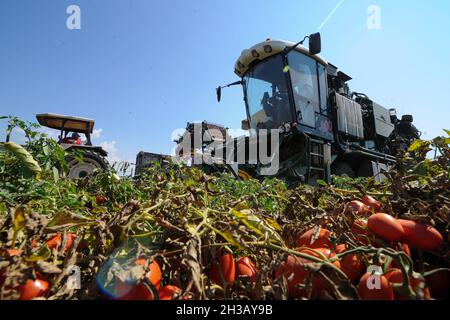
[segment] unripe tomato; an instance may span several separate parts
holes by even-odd
[[[236,263],[236,270],[237,276],[246,276],[250,279],[248,280],[253,283],[256,282],[258,275],[258,271],[251,260],[247,257],[241,257]]]
[[[97,195],[96,197],[96,201],[97,205],[102,206],[103,206],[106,201],[106,197],[102,195]]]
[[[313,239],[315,229],[314,228],[309,230],[300,236],[297,241],[296,244],[297,247],[322,248],[332,248],[333,244],[331,240],[330,241],[331,235],[332,235],[330,231],[326,229],[320,229],[319,234],[317,239]]]
[[[304,283],[308,276],[309,272],[306,268],[308,261],[304,259],[298,257],[292,256],[288,256],[287,260],[279,267],[275,274],[276,278],[284,277],[286,279],[288,287],[289,295],[294,298],[305,298],[307,295],[307,291],[302,288],[297,287]]]
[[[145,284],[141,283],[136,284],[124,283],[117,278],[115,288],[116,293],[115,295],[116,299],[121,300],[154,300],[154,295],[152,291]],[[156,289],[160,288],[162,277],[162,273],[159,265],[157,261],[153,261],[148,267],[148,272],[145,276],[153,285]],[[148,263],[146,259],[138,259],[135,264],[144,266]]]
[[[361,278],[359,284],[358,291],[361,299],[366,300],[394,300],[394,294],[393,289],[390,283],[385,276],[381,275],[373,275],[379,277],[380,281],[380,286],[372,288],[369,285],[370,281],[371,273],[365,273]]]
[[[399,219],[398,221],[404,230],[404,234],[405,242],[410,246],[417,249],[426,250],[437,250],[442,246],[443,242],[443,237],[439,231],[432,227],[414,221],[406,220]]]
[[[394,269],[390,271],[385,275],[385,276],[388,281],[393,284],[403,284],[404,280],[402,272],[400,269]],[[419,279],[412,277],[410,277],[410,284],[415,293],[418,294],[420,293],[420,284],[424,284],[424,280]],[[431,297],[429,288],[424,287],[422,294],[424,298],[425,299],[429,300]],[[394,292],[395,299],[400,300],[405,300],[409,298],[402,295],[402,294],[398,292]]]
[[[181,289],[175,286],[169,285],[166,286],[161,288],[158,292],[159,301],[160,300],[172,300],[175,298],[173,297],[178,297],[181,295],[182,291]]]
[[[365,195],[361,200],[368,208],[374,210],[375,212],[379,212],[381,209],[381,203],[374,198],[374,197],[367,195]]]
[[[347,213],[351,214],[351,213],[355,214],[359,216],[365,216],[371,213],[369,207],[362,202],[357,200],[354,200],[349,203],[347,207]]]
[[[31,300],[35,298],[42,297],[48,292],[49,286],[48,282],[44,281],[45,280],[38,279],[34,280],[28,279],[25,283],[19,287],[20,293],[20,300]]]
[[[342,271],[346,274],[349,279],[353,282],[357,281],[361,277],[365,270],[365,265],[361,259],[355,254],[348,254],[343,257],[340,262]],[[342,245],[337,246],[335,250],[337,254],[345,253],[347,250],[347,246],[344,244],[340,244]]]
[[[369,230],[374,234],[386,241],[399,242],[403,240],[404,236],[404,231],[402,225],[393,217],[387,214],[381,213],[372,215],[368,220],[368,224],[367,225]]]
[[[51,249],[57,248],[57,247],[61,246],[62,242],[62,234],[57,234],[46,242],[47,246]],[[68,233],[67,236],[65,248],[64,252],[66,252],[66,253],[71,250],[74,241],[77,237],[77,235],[73,233]]]
[[[221,256],[220,256],[218,264],[219,268],[214,264],[210,270],[210,274],[211,280],[218,284],[222,284],[222,280],[221,273],[222,273],[224,280],[231,286],[235,279],[235,263],[234,258],[232,254],[226,254]]]

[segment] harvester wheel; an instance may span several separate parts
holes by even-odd
[[[107,162],[105,158],[96,153],[89,151],[83,151],[83,161],[80,161],[79,159],[72,156],[67,157],[66,161],[69,169],[68,176],[69,179],[80,179],[89,176],[93,174],[95,170],[107,170]]]
[[[353,169],[348,163],[342,162],[338,162],[337,164],[333,165],[332,170],[332,174],[339,176],[350,178],[354,178],[357,176],[356,175]]]

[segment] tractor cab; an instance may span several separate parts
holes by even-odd
[[[101,146],[92,146],[91,135],[94,129],[94,120],[90,119],[46,113],[47,114],[38,114],[36,117],[40,125],[49,128],[59,130],[58,142],[67,153],[66,161],[69,169],[68,177],[72,179],[80,179],[91,175],[97,170],[105,170],[109,167],[105,158],[108,154]],[[80,159],[79,154],[83,154],[83,159]],[[85,140],[82,140],[81,134],[85,136]]]
[[[68,144],[83,145],[92,146],[91,137],[94,127],[94,120],[69,116],[65,116],[46,113],[48,114],[40,114],[36,116],[39,123],[42,126],[58,130],[60,130],[60,134],[58,137],[58,142],[61,144]],[[80,134],[85,134],[85,141],[82,142]]]
[[[242,79],[241,83],[243,87],[246,105],[247,121],[243,121],[243,126],[257,131],[261,129],[275,129],[296,126],[303,132],[332,141],[333,133],[328,107],[327,62],[318,56],[311,53],[311,47],[317,47],[317,43],[310,44],[309,50],[301,45],[283,41],[268,40],[243,51],[236,63],[235,72]],[[318,43],[320,49],[320,38]]]

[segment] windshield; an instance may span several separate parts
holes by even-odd
[[[315,114],[320,112],[319,93],[317,67],[317,62],[313,59],[305,55],[295,51],[292,51],[288,56],[294,99],[297,111],[299,111],[301,116],[300,121],[301,124],[314,128],[316,123]]]
[[[250,127],[253,129],[275,129],[286,123],[293,121],[292,114],[293,110],[291,107],[287,86],[286,74],[283,70],[284,66],[282,56],[277,55],[257,65],[247,73],[244,78],[248,111],[250,119]]]

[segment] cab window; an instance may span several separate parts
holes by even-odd
[[[296,51],[291,51],[288,56],[294,99],[296,110],[301,113],[300,123],[307,126],[315,128],[316,117],[316,113],[320,113],[320,102],[318,81],[317,64],[315,60],[303,54]]]

